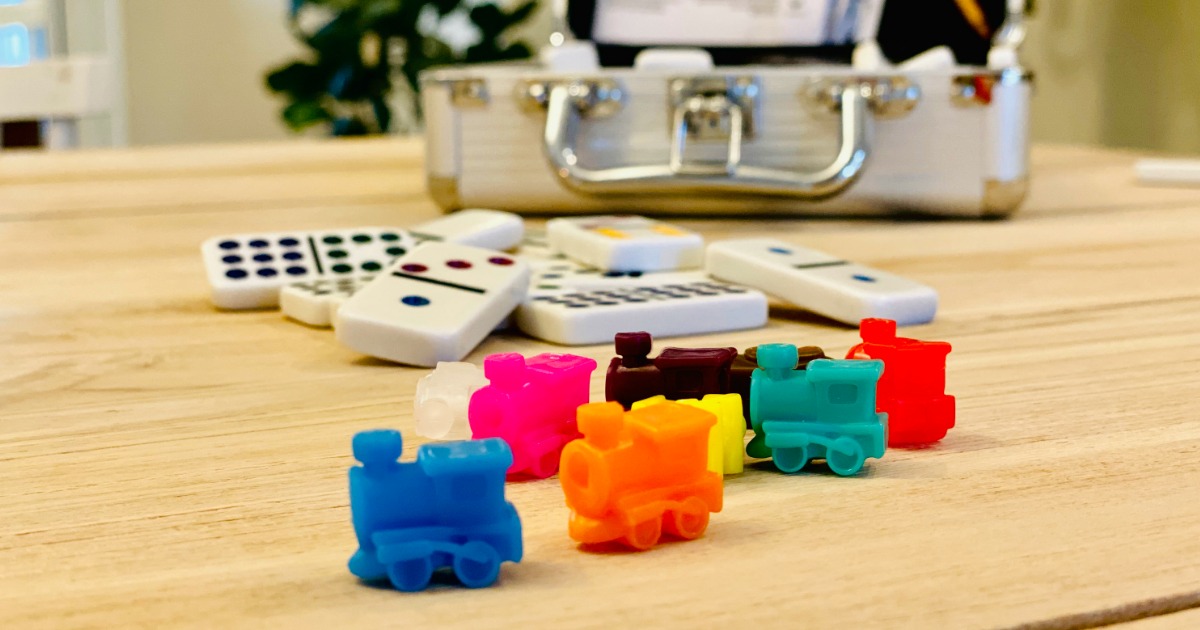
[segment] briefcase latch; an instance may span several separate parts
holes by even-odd
[[[671,143],[670,167],[673,172],[700,175],[730,174],[735,170],[741,159],[741,143],[755,136],[759,105],[760,84],[754,76],[717,76],[673,79],[668,90]],[[727,144],[724,163],[709,160],[690,160],[684,155],[689,140],[700,142],[722,142]]]

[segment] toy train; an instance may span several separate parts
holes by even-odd
[[[708,443],[708,469],[721,475],[736,474],[744,471],[744,441],[747,423],[742,410],[742,398],[737,394],[710,394],[701,399],[681,399],[675,402],[692,406],[713,414],[716,423],[710,431]],[[665,397],[661,395],[633,403],[631,410],[635,410],[667,401]]]
[[[507,442],[513,453],[513,462],[508,475],[526,475],[538,478],[549,477],[557,471],[563,446],[580,436],[576,427],[576,409],[589,401],[590,376],[598,364],[593,359],[567,354],[542,354],[527,359],[516,353],[490,355],[484,362],[484,373],[490,384],[474,392],[469,402],[468,415],[474,439],[497,437]]]
[[[899,338],[892,320],[863,320],[861,341],[844,360],[827,359],[820,348],[768,343],[739,354],[734,348],[666,349],[650,360],[651,338],[647,333],[619,333],[606,380],[607,403],[588,403],[589,383],[596,361],[572,355],[544,354],[526,359],[518,354],[498,354],[485,359],[484,371],[489,384],[472,394],[468,412],[475,441],[422,445],[415,463],[399,463],[402,439],[394,430],[356,434],[352,450],[362,465],[349,470],[352,520],[359,547],[349,562],[350,572],[364,580],[389,580],[400,591],[422,590],[438,569],[450,569],[465,586],[480,587],[495,583],[502,562],[522,560],[521,524],[514,507],[503,496],[506,475],[523,473],[545,478],[558,470],[570,512],[569,535],[583,544],[618,542],[640,550],[655,546],[664,532],[689,540],[705,533],[710,513],[722,510],[722,475],[742,470],[743,412],[755,434],[744,451],[754,458],[771,458],[782,472],[798,472],[814,460],[824,460],[833,473],[844,476],[859,473],[867,459],[883,457],[888,445],[928,443],[942,438],[954,424],[955,399],[945,394],[945,366],[950,344]]]
[[[666,401],[627,412],[618,404],[611,402],[586,404],[578,409],[578,425],[584,437],[567,445],[562,454],[560,479],[570,512],[569,536],[584,544],[619,542],[641,551],[656,545],[664,531],[687,540],[701,536],[707,528],[710,512],[719,512],[722,507],[722,476],[707,469],[708,435],[716,420],[712,414],[696,407]]]
[[[435,570],[450,568],[463,585],[474,588],[488,586],[496,581],[502,561],[520,562],[523,554],[521,522],[513,505],[505,500],[505,472],[513,458],[506,443],[498,439],[428,444],[420,446],[415,463],[399,463],[403,439],[397,430],[365,431],[354,436],[352,444],[354,456],[362,465],[349,469],[351,519],[359,547],[348,563],[350,572],[366,582],[387,579],[400,591],[419,591],[427,587]]]
[[[834,473],[844,476],[856,474],[869,457],[881,458],[886,448],[887,415],[876,411],[875,387],[884,367],[882,361],[821,359],[810,362],[804,371],[793,368],[795,347],[789,344],[766,344],[758,348],[759,369],[753,373],[750,398],[751,422],[756,435],[747,446],[747,453],[754,457],[771,457],[778,468],[785,472],[796,472],[815,459],[823,459]]]
[[[924,445],[941,440],[955,424],[955,398],[945,394],[946,360],[951,348],[949,343],[937,341],[929,342],[897,337],[895,321],[883,319],[868,319],[861,321],[860,332],[863,342],[849,349],[847,359],[880,359],[886,367],[877,387],[878,410],[887,413],[889,426],[888,446]]]
[[[618,402],[628,410],[637,401],[661,395],[669,400],[700,399],[707,395],[735,393],[740,395],[743,403],[743,414],[749,419],[749,399],[751,375],[757,366],[756,348],[752,347],[740,355],[735,348],[665,348],[655,359],[648,358],[652,347],[651,334],[644,332],[617,333],[614,343],[617,356],[611,360],[606,375],[606,400]],[[820,347],[806,346],[798,349],[793,368],[803,369],[809,362],[826,356]]]
[[[666,348],[654,359],[648,358],[653,344],[650,334],[645,332],[617,333],[614,342],[617,357],[612,359],[606,374],[606,400],[618,402],[628,410],[634,402],[661,395],[670,400],[689,398],[701,398],[707,394],[730,393],[730,371],[734,358],[739,354],[735,348]]]

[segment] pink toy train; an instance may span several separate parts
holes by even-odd
[[[507,442],[513,452],[513,462],[508,471],[509,476],[549,477],[557,472],[562,449],[569,442],[581,436],[576,425],[576,408],[589,402],[590,376],[598,365],[593,359],[567,354],[540,354],[527,359],[516,353],[493,354],[484,359],[484,373],[490,384],[473,393],[469,404],[468,415],[473,439],[498,437]]]

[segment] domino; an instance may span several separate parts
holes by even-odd
[[[873,318],[891,319],[904,326],[930,322],[937,312],[938,296],[934,289],[899,276],[840,259],[831,255],[774,239],[742,239],[714,242],[708,246],[706,261],[706,269],[713,277],[754,287],[788,302],[844,323],[857,325],[862,319]]]
[[[520,216],[507,212],[479,209],[465,209],[415,226],[409,230],[418,243],[428,241],[443,241],[497,250],[506,250],[517,246],[524,237],[524,223]]]
[[[527,229],[523,238],[515,250],[515,255],[530,264],[531,268],[536,270],[553,264],[564,263],[577,264],[572,261],[562,254],[554,252],[550,246],[546,232],[540,229]]]
[[[557,256],[550,248],[548,237],[544,229],[526,229],[524,234],[517,247],[517,254],[543,258],[551,258]]]
[[[530,286],[532,290],[540,290],[551,291],[561,289],[584,290],[612,288],[636,285],[648,285],[661,284],[670,272],[651,273],[647,274],[639,271],[605,271],[582,265],[565,259],[547,261],[533,266],[533,272]]]
[[[604,270],[649,272],[696,269],[703,266],[704,242],[699,234],[661,222],[638,216],[594,216],[578,218],[563,218],[550,220],[546,226],[549,243],[552,249],[584,264]]]
[[[509,249],[524,240],[524,222],[515,214],[486,210],[464,210],[420,225],[409,233],[415,242],[446,241],[493,249]],[[316,327],[331,327],[336,310],[359,289],[375,277],[370,275],[303,282],[286,285],[280,292],[279,305],[283,314],[291,319]]]
[[[441,361],[459,361],[467,355],[521,303],[528,286],[530,271],[527,264],[511,256],[480,248],[449,243],[427,242],[418,246],[343,303],[335,315],[334,326],[338,340],[350,348],[368,355],[405,364],[430,367]]]
[[[340,306],[360,289],[376,277],[373,275],[331,280],[320,280],[290,285],[280,291],[280,310],[286,317],[313,327],[326,328],[332,326]],[[509,315],[497,326],[496,332],[511,328],[513,319]]]
[[[515,314],[516,326],[530,336],[563,345],[581,345],[607,343],[619,332],[642,329],[657,337],[692,335],[761,327],[766,324],[768,313],[767,297],[759,291],[712,280],[700,272],[675,272],[671,273],[646,274],[631,284],[602,288],[533,288]]]
[[[447,241],[501,250],[516,246],[524,236],[524,224],[519,216],[511,213],[479,209],[465,210],[418,225],[412,230],[372,227],[300,232],[221,236],[210,239],[202,245],[202,254],[215,305],[222,309],[233,310],[274,307],[280,304],[280,289],[291,284],[306,284],[322,279],[345,279],[356,273],[376,273],[420,242],[429,241]]]
[[[407,231],[383,226],[332,230],[247,234],[214,237],[201,244],[202,256],[215,305],[220,309],[235,310],[274,307],[278,305],[281,288],[288,284],[331,278],[351,277],[355,274],[379,272],[396,257],[404,254],[417,244]]]
[[[333,318],[341,304],[351,297],[360,289],[375,278],[375,274],[333,279],[322,279],[288,285],[281,290],[279,300],[281,312],[289,318],[314,327],[328,327],[332,325]]]

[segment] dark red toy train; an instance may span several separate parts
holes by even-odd
[[[737,393],[742,397],[744,414],[749,418],[750,376],[757,367],[755,346],[741,354],[734,348],[665,348],[654,358],[649,357],[652,347],[652,336],[646,332],[617,333],[614,341],[617,356],[610,361],[606,376],[606,400],[620,402],[627,410],[635,402],[659,395],[671,400],[699,398],[709,394]],[[813,346],[797,348],[797,369],[803,369],[810,361],[827,356],[820,348]]]

